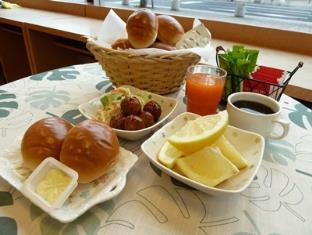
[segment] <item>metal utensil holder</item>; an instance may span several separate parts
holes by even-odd
[[[302,67],[304,63],[301,60],[296,67],[291,71],[284,71],[286,72],[286,76],[284,80],[279,84],[277,84],[265,81],[238,76],[234,74],[229,74],[227,75],[227,79],[231,79],[232,85],[232,87],[241,87],[243,81],[244,83],[244,89],[250,92],[254,92],[259,93],[260,90],[262,95],[263,94],[271,97],[278,101],[295,73]],[[219,54],[225,52],[224,48],[222,46],[218,46],[216,49],[216,61],[218,66],[219,66],[219,62],[218,57]]]

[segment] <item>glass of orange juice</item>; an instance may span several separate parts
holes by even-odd
[[[186,79],[186,89],[187,107],[187,111],[202,115],[214,114],[216,112],[223,93],[224,85],[227,73],[224,69],[217,67],[209,65],[196,65],[188,68]]]

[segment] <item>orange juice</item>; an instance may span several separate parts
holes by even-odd
[[[201,73],[192,73],[187,75],[186,82],[186,87],[187,107],[187,111],[202,115],[212,114],[216,112],[217,108],[222,96],[224,85],[224,77],[217,74],[211,75],[213,74]]]

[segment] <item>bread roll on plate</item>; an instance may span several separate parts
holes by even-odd
[[[63,119],[56,117],[47,117],[49,118],[44,118],[34,123],[28,128],[23,137],[21,147],[21,151],[24,165],[31,169],[35,169],[45,158],[52,157],[59,160],[59,156],[61,151],[61,147],[66,136],[68,132],[73,126],[67,121]]]
[[[137,49],[140,48],[146,48],[152,45],[156,39],[157,38],[158,26],[158,21],[156,15],[151,11],[147,9],[141,9],[132,13],[129,17],[127,21],[126,28],[128,36],[128,38],[132,46]]]
[[[157,15],[159,27],[158,28],[158,39],[163,43],[168,44],[174,46],[181,39],[184,34],[184,29],[182,25],[174,18],[170,16],[166,15],[159,15],[158,17]]]
[[[102,122],[91,120],[86,120],[71,129],[64,140],[60,156],[60,161],[78,172],[79,176],[78,181],[80,183],[89,183],[102,175],[113,167],[117,163],[119,154],[119,147],[118,138],[112,128]]]

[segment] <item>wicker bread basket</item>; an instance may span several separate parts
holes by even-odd
[[[126,50],[116,50],[100,46],[92,39],[88,39],[87,43],[87,47],[95,57],[101,65],[106,74],[115,86],[127,85],[131,85],[144,90],[159,94],[166,94],[178,90],[183,82],[187,69],[190,65],[198,63],[200,59],[200,56],[192,52],[165,53],[147,55],[136,55]]]

